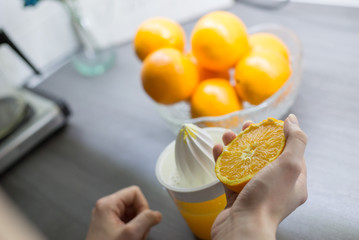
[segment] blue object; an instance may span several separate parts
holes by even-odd
[[[38,0],[24,0],[24,5],[25,7],[30,6],[34,6],[40,1]]]

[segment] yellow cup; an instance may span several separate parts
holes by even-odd
[[[180,187],[176,184],[175,171],[176,167],[175,160],[175,153],[174,149],[175,145],[175,141],[174,141],[168,145],[161,154],[157,161],[156,168],[156,175],[158,180],[167,190],[189,227],[196,237],[207,240],[211,239],[211,228],[216,217],[226,206],[226,199],[223,186],[216,178],[210,183],[204,185],[191,188],[186,188]],[[206,128],[206,130],[212,137],[216,143],[221,143],[221,138],[226,129],[218,128]]]
[[[207,240],[211,239],[211,230],[213,223],[220,212],[225,208],[226,204],[226,198],[225,194],[218,197],[204,202],[194,203],[185,202],[173,199],[175,202],[180,212],[187,223],[191,230],[198,238]]]

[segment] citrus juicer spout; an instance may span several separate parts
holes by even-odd
[[[194,187],[203,185],[211,182],[216,178],[214,170],[214,160],[212,154],[212,149],[214,145],[214,142],[210,135],[204,130],[193,124],[183,124],[177,135],[175,146],[175,160],[178,172],[184,187]]]

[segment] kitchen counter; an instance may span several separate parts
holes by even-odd
[[[78,75],[68,63],[38,87],[61,97],[69,103],[73,111],[67,127],[45,142],[0,176],[1,186],[18,206],[49,239],[85,239],[92,208],[98,198],[133,184],[139,185],[146,196],[151,207],[164,213],[162,223],[152,229],[148,239],[195,239],[167,193],[155,179],[155,165],[157,158],[165,146],[175,138],[157,112],[152,101],[143,91],[140,80],[141,64],[136,57],[130,43],[117,48],[117,61],[114,67],[100,78],[85,78]],[[230,10],[242,18],[247,26],[271,22],[289,27],[299,35],[303,46],[303,68],[302,83],[299,95],[290,111],[297,115],[303,130],[307,133],[309,140],[305,155],[308,171],[308,201],[282,222],[277,233],[277,239],[359,239],[359,105],[359,8],[334,7],[293,3],[282,9],[268,11],[237,4]],[[194,25],[194,21],[183,25],[188,36]]]

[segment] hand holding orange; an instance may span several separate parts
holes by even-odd
[[[269,118],[257,124],[252,124],[238,135],[234,140],[225,147],[221,154],[217,159],[215,167],[216,174],[219,180],[230,189],[236,192],[240,192],[253,176],[268,164],[276,159],[282,152],[285,146],[285,138],[284,134],[283,121],[278,120],[271,118]]]
[[[307,186],[307,173],[304,155],[307,139],[306,135],[300,128],[297,118],[291,114],[284,122],[285,147],[277,159],[270,163],[256,174],[242,190],[240,194],[228,189],[226,190],[227,203],[226,210],[222,211],[218,216],[212,227],[212,238],[225,239],[235,235],[241,235],[242,231],[237,231],[242,227],[233,228],[232,231],[222,227],[226,225],[231,226],[239,222],[244,223],[244,231],[245,233],[252,232],[251,237],[254,239],[275,239],[275,235],[279,224],[298,207],[304,203],[308,197]],[[223,136],[223,144],[228,145],[236,138],[236,134],[232,132],[226,132]],[[216,160],[223,151],[223,146],[219,144],[213,148],[213,154]],[[243,126],[243,130],[250,126],[251,122],[246,122]],[[248,218],[252,222],[248,226]],[[257,228],[259,223],[262,229]]]

